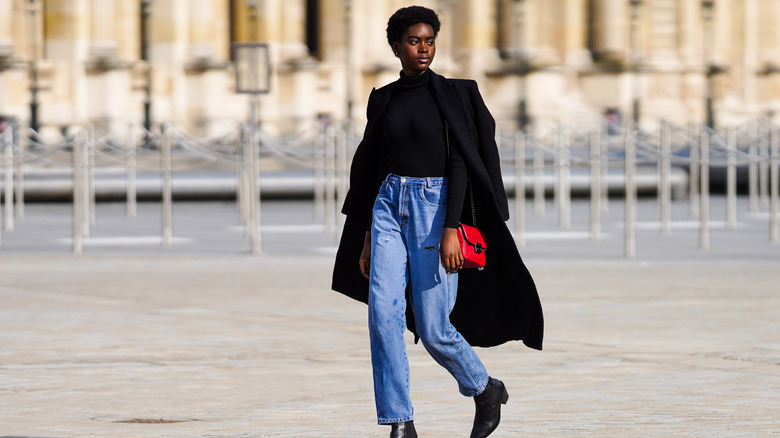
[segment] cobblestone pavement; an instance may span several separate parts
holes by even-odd
[[[384,437],[389,429],[375,424],[365,307],[329,290],[332,253],[302,250],[307,243],[300,238],[286,246],[282,238],[270,236],[265,240],[272,250],[261,256],[244,256],[234,248],[246,248],[239,235],[208,253],[198,246],[156,251],[85,246],[86,255],[70,256],[64,243],[50,250],[45,229],[37,233],[20,223],[15,234],[5,234],[0,253],[0,437]],[[545,350],[533,351],[516,342],[478,352],[492,374],[506,382],[511,397],[494,437],[780,437],[780,272],[776,249],[757,248],[758,257],[745,257],[749,249],[713,250],[716,256],[663,256],[667,243],[640,248],[640,260],[630,261],[603,254],[595,260],[554,253],[541,242],[530,242],[525,258],[538,284],[546,316]],[[456,383],[419,346],[408,342],[417,427],[421,437],[467,437],[473,416],[473,401],[458,395]],[[111,225],[102,214],[96,230],[108,234]],[[577,255],[591,242],[568,243]],[[215,232],[203,238],[216,244],[221,238]],[[279,226],[270,210],[267,226]],[[34,207],[25,222],[36,221]],[[186,223],[179,223],[180,235],[186,235]],[[760,245],[744,237],[741,245]],[[307,242],[326,247],[328,241]]]

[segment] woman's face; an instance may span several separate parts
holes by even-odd
[[[426,23],[418,23],[409,27],[406,32],[402,35],[400,41],[393,42],[393,50],[401,61],[403,72],[405,76],[414,76],[422,74],[428,69],[434,58],[436,50],[434,32],[432,26]]]

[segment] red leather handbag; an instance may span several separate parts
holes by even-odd
[[[477,228],[461,223],[458,228],[458,237],[462,254],[464,258],[463,268],[470,268],[485,269],[486,261],[487,240],[482,232]]]
[[[472,219],[473,226],[460,223],[458,229],[458,236],[460,248],[464,259],[462,268],[483,270],[486,264],[486,260],[487,240],[485,236],[476,226],[476,213],[473,190],[470,177],[468,177],[468,189],[471,207]],[[449,158],[449,125],[445,119],[445,137],[447,148],[447,155]]]

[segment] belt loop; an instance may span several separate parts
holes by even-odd
[[[426,188],[431,188],[432,186],[432,182],[430,177],[426,177]]]

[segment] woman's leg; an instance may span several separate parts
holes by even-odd
[[[413,419],[413,409],[409,394],[410,377],[404,338],[406,323],[405,311],[406,307],[405,291],[407,282],[407,264],[405,243],[399,227],[398,208],[398,199],[399,191],[395,180],[389,180],[384,183],[374,206],[372,232],[371,265],[369,288],[369,327],[376,407],[379,424],[402,423]]]
[[[433,358],[453,375],[458,383],[460,392],[466,396],[475,396],[484,390],[488,382],[488,375],[484,366],[472,348],[450,322],[449,317],[455,302],[457,291],[457,274],[447,274],[440,261],[439,248],[446,209],[446,185],[436,185],[437,178],[417,191],[417,196],[410,197],[410,214],[409,229],[406,234],[410,270],[411,298],[418,333],[425,348]]]

